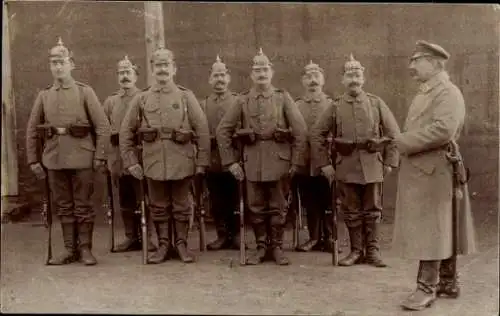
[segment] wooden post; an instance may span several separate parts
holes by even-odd
[[[165,46],[164,31],[164,22],[162,6],[162,2],[158,1],[146,1],[144,3],[145,29],[147,66],[147,82],[150,87],[153,83],[153,79],[151,65],[150,63],[152,55],[159,45]]]
[[[8,25],[9,17],[7,10],[7,2],[3,2],[3,12],[2,63],[3,67],[2,74],[2,104],[1,139],[2,143],[1,158],[1,196],[18,196],[18,167],[17,152],[16,129],[16,122],[14,102],[14,96],[12,84],[10,50],[10,37]]]

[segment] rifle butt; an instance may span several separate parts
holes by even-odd
[[[148,264],[147,263],[148,247],[148,231],[146,214],[145,201],[141,201],[141,223],[142,241],[141,239],[142,245],[142,260],[144,265]]]
[[[245,228],[244,214],[245,202],[244,204],[245,197],[244,193],[245,195],[244,181],[239,181],[239,192],[240,198],[239,211],[239,215],[240,237],[240,265],[246,265],[246,237]]]

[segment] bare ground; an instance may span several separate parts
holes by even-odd
[[[189,266],[176,261],[170,261],[163,264],[143,266],[139,252],[120,254],[108,254],[106,244],[108,229],[102,224],[98,226],[94,240],[95,254],[99,262],[98,266],[86,267],[77,263],[63,267],[44,266],[46,233],[44,227],[34,226],[33,221],[23,223],[2,225],[2,238],[1,311],[20,313],[128,313],[173,314],[260,314],[275,315],[279,314],[310,315],[413,315],[400,309],[399,304],[414,288],[417,263],[398,259],[391,253],[390,246],[391,224],[383,224],[382,251],[389,268],[379,269],[364,265],[360,265],[348,268],[331,266],[331,255],[324,253],[305,253],[288,252],[292,265],[280,268],[271,262],[258,266],[239,267],[237,251],[208,252],[200,254],[197,250],[197,231],[191,233],[190,246],[198,256],[198,262]],[[476,219],[480,253],[459,259],[462,287],[462,296],[459,300],[441,299],[431,308],[417,314],[422,315],[457,315],[461,316],[498,315],[499,308],[498,301],[498,231],[496,212],[483,212],[489,214]],[[56,223],[53,231],[55,252],[61,249],[60,230]],[[342,226],[340,234],[345,256],[348,243]],[[287,232],[287,251],[291,248],[291,231]],[[248,239],[253,243],[252,233],[247,231]],[[121,238],[123,232],[119,229],[117,239]],[[214,238],[214,231],[209,231],[209,237]]]

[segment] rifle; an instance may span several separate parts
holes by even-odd
[[[291,208],[293,208],[295,212],[293,232],[293,249],[297,248],[299,243],[300,231],[302,228],[302,208],[300,196],[298,190],[297,180],[294,176],[291,181],[291,191],[290,196],[291,200],[290,202]]]
[[[203,201],[204,183],[204,178],[202,174],[195,175],[195,184],[196,206],[196,215],[198,220],[199,226],[199,245],[200,251],[206,251],[206,232],[204,219],[205,213],[204,205]]]
[[[52,202],[50,189],[49,184],[47,169],[44,167],[46,174],[44,181],[45,182],[43,198],[42,199],[42,214],[44,225],[48,229],[47,243],[48,247],[47,248],[47,252],[46,265],[50,265],[50,262],[52,258],[52,241],[51,243],[52,235],[52,224],[53,220],[52,215]]]
[[[239,216],[240,236],[240,265],[246,265],[246,241],[245,224],[244,217],[245,203],[246,183],[245,179],[238,182],[239,188],[239,199],[240,197],[239,206],[237,212]]]
[[[105,207],[107,210],[107,222],[110,227],[109,242],[110,252],[115,252],[114,245],[114,215],[119,212],[119,188],[116,177],[112,176],[108,170],[107,175],[107,182],[108,196],[105,202]]]
[[[332,199],[331,203],[332,223],[332,265],[334,266],[338,266],[338,260],[339,262],[338,253],[339,249],[338,248],[338,232],[337,217],[338,213],[337,206],[336,183],[335,179],[334,178],[331,184],[331,195]]]
[[[140,204],[141,218],[142,248],[142,261],[144,265],[148,265],[148,230],[147,207],[148,203],[147,190],[147,184],[144,178],[140,181],[139,192],[140,190],[141,199]]]

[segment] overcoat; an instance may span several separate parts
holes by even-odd
[[[402,133],[395,138],[396,145],[401,154],[393,240],[393,248],[402,258],[422,260],[440,260],[448,258],[452,255],[452,194],[453,190],[452,179],[452,167],[446,156],[450,142],[458,140],[465,118],[465,106],[462,93],[449,79],[447,73],[443,71],[434,76],[421,86],[411,105]],[[459,204],[458,233],[459,254],[468,254],[475,251],[475,238],[467,186],[462,185],[463,198]]]

